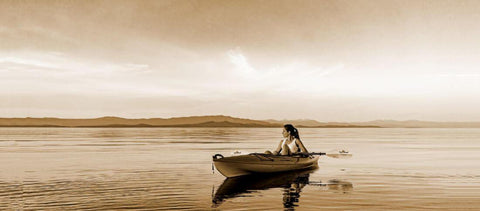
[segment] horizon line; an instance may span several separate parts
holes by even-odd
[[[47,119],[49,118],[54,119],[72,119],[76,120],[85,119],[91,119],[112,118],[127,119],[131,120],[136,119],[168,119],[183,118],[206,117],[228,117],[233,118],[260,121],[316,121],[320,123],[333,123],[350,122],[354,122],[358,123],[363,122],[388,121],[407,122],[411,121],[426,122],[449,123],[479,123],[480,120],[475,120],[453,121],[440,121],[428,120],[410,119],[406,120],[384,119],[378,119],[363,121],[344,121],[340,120],[332,121],[322,121],[314,119],[308,119],[304,118],[300,119],[271,119],[273,118],[265,119],[255,119],[225,115],[221,114],[215,115],[200,115],[184,116],[162,117],[147,117],[133,118],[129,118],[118,116],[105,116],[85,118],[56,117],[47,116],[43,117],[33,117],[29,116],[25,117],[0,117],[0,119]]]

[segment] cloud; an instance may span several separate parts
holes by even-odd
[[[319,67],[307,61],[292,60],[288,61],[281,61],[277,64],[261,64],[262,68],[257,68],[253,65],[249,63],[249,58],[238,49],[226,52],[229,62],[234,65],[231,70],[235,77],[232,77],[228,83],[232,86],[237,87],[236,91],[247,92],[256,92],[260,91],[271,92],[296,92],[300,91],[306,93],[317,92],[322,89],[322,84],[320,82],[324,77],[330,76],[334,73],[343,69],[344,65],[340,63],[329,67]]]
[[[137,71],[144,71],[150,68],[149,64],[126,63],[116,63],[105,61],[101,61],[85,58],[75,57],[58,52],[16,52],[15,55],[0,55],[0,70],[8,69],[8,65],[25,66],[24,70],[39,69],[46,71],[61,71],[65,73],[102,73]]]
[[[470,79],[475,80],[480,78],[480,74],[476,73],[445,73],[443,74],[437,74],[438,77],[455,78]]]
[[[31,59],[18,57],[2,57],[4,58],[0,58],[0,64],[2,64],[2,69],[4,70],[8,68],[7,65],[27,66],[34,67],[32,68],[51,69],[57,69],[58,65],[51,63],[47,61]]]
[[[145,64],[125,63],[119,63],[121,64],[107,62],[97,61],[81,58],[76,58],[57,52],[48,52],[44,53],[36,52],[17,52],[14,56],[6,55],[0,55],[0,71],[6,71],[11,70],[13,65],[15,71],[38,71],[42,74],[69,74],[73,76],[93,74],[107,74],[119,72],[129,72],[146,71],[149,69],[149,65]]]
[[[143,88],[151,92],[151,87],[143,85],[143,81],[149,77],[145,75],[150,74],[151,68],[149,64],[127,63],[119,63],[76,57],[57,52],[16,52],[11,55],[0,55],[0,72],[2,75],[1,92],[13,94],[19,92],[23,93],[28,92],[35,94],[64,93],[77,93],[94,94],[104,92],[141,92]]]
[[[231,50],[227,52],[228,57],[229,57],[231,63],[235,65],[237,70],[248,73],[252,72],[256,71],[255,70],[249,63],[247,59],[242,53],[237,50]]]

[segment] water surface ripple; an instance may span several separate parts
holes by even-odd
[[[380,128],[300,129],[301,138],[310,151],[325,151],[346,149],[355,155],[350,159],[336,159],[323,156],[319,162],[320,168],[313,171],[226,179],[217,172],[212,175],[211,156],[217,153],[228,155],[235,150],[258,152],[274,148],[281,138],[281,128],[0,128],[0,210],[113,210],[117,209],[150,210],[356,210],[415,210],[430,209],[453,210],[472,210],[480,208],[480,129],[384,129]]]

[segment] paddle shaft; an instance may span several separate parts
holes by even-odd
[[[334,158],[349,158],[353,155],[352,154],[346,153],[329,153],[321,152],[317,153],[313,152],[311,153],[305,153],[302,155],[315,155],[326,156]]]
[[[327,155],[327,153],[321,152],[315,153],[317,152],[314,152],[310,153],[294,153],[293,155],[309,156],[314,155],[321,155],[319,156]]]
[[[308,155],[318,155],[323,156],[321,155],[325,155],[328,153],[321,152],[317,153],[313,152],[312,153],[308,153]]]

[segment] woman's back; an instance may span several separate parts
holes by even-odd
[[[305,147],[300,139],[298,132],[298,130],[290,124],[286,124],[283,129],[282,134],[285,139],[281,140],[280,141],[278,146],[277,149],[272,152],[268,151],[264,152],[268,154],[281,155],[289,155],[293,153],[308,153],[307,149]]]
[[[290,151],[290,152],[294,153],[299,151],[299,149],[297,143],[296,144],[297,139],[293,139],[290,143],[287,143],[288,139],[287,137],[286,139],[284,139],[282,146],[286,146],[285,145],[289,147]]]

